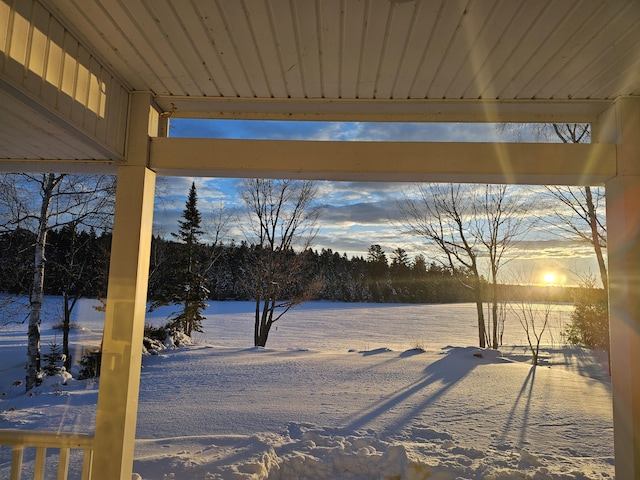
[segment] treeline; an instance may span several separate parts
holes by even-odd
[[[432,262],[427,264],[425,257],[419,256],[411,263],[407,259],[400,261],[396,260],[389,263],[381,250],[377,250],[378,256],[352,257],[322,248],[320,252],[311,249],[299,254],[289,253],[293,257],[303,257],[305,268],[303,275],[318,281],[319,285],[313,299],[349,302],[447,303],[472,301],[471,293],[465,286],[466,275],[462,272],[453,272]],[[206,246],[201,251],[201,264],[212,263],[207,274],[206,286],[209,291],[209,298],[213,300],[248,300],[244,280],[251,264],[258,255],[256,247],[243,242],[239,244],[222,245],[214,248]],[[153,299],[154,293],[162,284],[173,281],[173,269],[169,268],[179,244],[155,236],[153,242],[149,296]]]
[[[290,253],[290,257],[304,257],[306,271],[302,274],[320,283],[314,294],[314,300],[350,302],[398,303],[454,303],[475,301],[470,286],[469,273],[463,270],[451,270],[434,261],[429,261],[421,254],[410,260],[404,249],[398,248],[392,252],[389,259],[379,245],[371,245],[366,256],[349,256],[328,249],[308,250],[299,254]],[[246,295],[245,280],[248,272],[252,271],[251,265],[259,255],[255,246],[243,242],[235,245],[203,246],[201,264],[211,263],[207,276],[206,286],[211,300],[252,300]],[[181,244],[155,236],[153,241],[149,295],[152,300],[162,284],[173,281],[173,269],[169,267]],[[548,302],[571,302],[574,288],[544,287],[525,285],[499,285],[499,301],[522,300]],[[486,301],[490,297],[487,287]]]
[[[57,229],[49,231],[47,235],[47,248],[45,258],[47,272],[44,278],[44,294],[60,296],[66,294],[77,297],[103,298],[106,294],[111,237],[109,233],[98,234],[93,230],[76,230],[71,224]],[[19,228],[14,230],[0,234],[0,272],[0,292],[5,293],[30,295],[34,277],[34,254],[36,239],[36,233]]]
[[[316,280],[319,285],[313,299],[348,302],[413,303],[449,303],[474,301],[472,291],[468,289],[468,274],[461,270],[453,271],[420,255],[411,260],[400,247],[392,252],[389,259],[379,245],[372,245],[366,256],[349,257],[329,249],[309,250],[302,253],[288,253],[292,258],[304,257],[305,275]],[[70,295],[97,298],[106,296],[111,235],[107,233],[97,234],[92,230],[75,231],[69,226],[49,232],[46,260],[48,268],[43,292],[48,295]],[[198,253],[202,263],[210,265],[206,273],[206,286],[211,300],[252,300],[247,294],[245,282],[248,268],[257,256],[256,247],[243,242],[216,246],[202,245]],[[0,277],[0,292],[29,295],[33,276],[33,253],[35,234],[22,228],[0,234],[0,268],[3,273]],[[173,260],[178,256],[181,243],[155,236],[152,241],[149,288],[149,300],[155,300],[166,285],[176,281]],[[541,301],[571,302],[571,289],[523,286],[504,285],[500,288],[502,300],[517,300],[525,296],[530,299],[532,294]]]

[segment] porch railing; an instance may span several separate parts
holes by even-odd
[[[41,480],[45,478],[47,454],[47,449],[58,451],[57,474],[57,480],[67,480],[69,475],[69,463],[71,452],[75,450],[82,450],[82,463],[81,480],[89,480],[91,475],[94,439],[93,435],[85,434],[25,431],[19,430],[0,430],[0,447],[9,446],[12,450],[12,456],[10,480],[22,480],[24,452],[29,449],[35,449],[35,457],[33,465],[33,480]]]

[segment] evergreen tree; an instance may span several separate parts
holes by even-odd
[[[174,276],[173,281],[166,282],[161,285],[156,293],[156,299],[151,305],[152,310],[160,305],[181,304],[183,308],[170,316],[168,326],[172,330],[182,332],[190,337],[193,331],[202,332],[203,311],[206,307],[205,301],[208,297],[208,291],[205,285],[205,269],[202,263],[203,246],[199,238],[204,233],[201,229],[201,215],[197,208],[197,196],[195,183],[192,184],[179,225],[178,233],[173,235],[179,240],[180,245],[170,263]]]
[[[49,353],[44,354],[43,357],[44,366],[43,369],[45,374],[49,376],[53,376],[63,371],[65,356],[62,351],[61,347],[54,341],[49,344]]]
[[[367,263],[369,275],[371,279],[370,289],[374,302],[381,302],[389,298],[391,293],[388,282],[388,277],[389,269],[386,254],[380,245],[374,244],[369,247],[367,255]]]
[[[399,302],[407,302],[414,301],[415,297],[411,294],[411,283],[410,272],[411,274],[410,260],[405,249],[398,247],[392,253],[392,259],[390,267],[390,273],[392,281],[393,291]]]
[[[607,294],[604,289],[597,288],[597,279],[593,276],[587,276],[582,281],[580,287],[575,290],[573,302],[575,308],[571,316],[571,321],[566,330],[568,343],[582,345],[592,348],[600,348],[609,350],[609,323],[607,299]]]

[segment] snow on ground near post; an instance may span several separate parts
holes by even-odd
[[[610,384],[602,356],[585,349],[562,346],[560,333],[569,316],[569,307],[560,307],[541,355],[543,365],[532,369],[521,326],[514,319],[508,319],[501,354],[468,346],[476,343],[474,305],[389,305],[312,302],[288,313],[272,332],[267,348],[252,348],[252,304],[245,302],[214,302],[208,310],[204,334],[196,334],[194,344],[143,357],[134,472],[143,480],[214,479],[597,479],[613,477],[613,440]],[[27,327],[0,330],[0,389],[8,392],[1,405],[0,428],[14,428],[93,432],[98,382],[72,380],[65,386],[49,382],[31,399],[10,383],[22,378]],[[78,344],[99,344],[100,321],[86,303],[80,307],[73,339]],[[6,478],[11,460],[5,447],[0,452],[0,478]],[[149,314],[149,322],[159,325],[170,310],[166,309]],[[45,324],[42,331],[49,340],[56,334]]]

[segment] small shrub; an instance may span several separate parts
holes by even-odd
[[[43,369],[47,376],[52,376],[56,375],[60,373],[64,370],[64,366],[65,356],[62,352],[61,346],[54,341],[48,345],[50,349],[49,353],[43,355],[44,366]]]
[[[144,330],[143,343],[143,354],[150,354],[155,355],[160,351],[165,349],[171,334],[167,326],[155,327],[146,323]]]
[[[81,360],[79,362],[81,368],[78,375],[78,379],[86,379],[95,378],[100,376],[101,360],[102,351],[99,349],[96,350],[86,350],[83,352]]]
[[[147,323],[144,328],[144,337],[154,340],[158,340],[163,343],[168,337],[167,326],[155,327]]]

